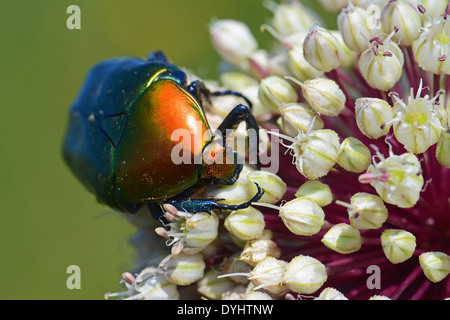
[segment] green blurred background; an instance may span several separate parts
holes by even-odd
[[[207,26],[212,18],[231,18],[247,22],[257,38],[263,45],[271,41],[270,35],[259,33],[259,26],[268,21],[270,13],[259,0],[228,0],[224,1],[196,0],[187,1],[179,0],[79,0],[75,1],[53,0],[2,0],[0,15],[0,153],[0,299],[102,299],[105,292],[118,290],[121,272],[131,269],[134,255],[128,239],[134,230],[125,219],[101,205],[76,181],[62,161],[60,151],[67,119],[67,111],[78,91],[88,69],[99,60],[119,56],[146,56],[150,50],[161,49],[178,65],[188,67],[202,77],[216,77],[219,59],[210,42]],[[81,268],[81,290],[70,290],[66,287],[67,267],[74,264]],[[81,30],[67,30],[67,6],[77,4],[81,10]]]

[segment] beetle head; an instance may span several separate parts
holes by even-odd
[[[204,184],[221,184],[230,185],[235,183],[238,178],[243,166],[242,162],[236,151],[233,149],[228,147],[224,147],[220,141],[213,141],[205,147],[203,151],[202,164],[200,170],[200,182]]]

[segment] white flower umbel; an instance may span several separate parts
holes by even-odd
[[[340,201],[336,201],[337,204],[347,207],[351,225],[361,230],[374,229],[382,228],[381,227],[388,217],[388,211],[382,199],[375,195],[361,192],[353,195],[350,204]]]
[[[432,98],[428,95],[422,96],[422,79],[416,95],[414,96],[412,87],[407,103],[400,99],[396,95],[392,95],[396,101],[393,108],[394,115],[393,126],[395,136],[398,141],[403,144],[408,151],[416,154],[425,152],[431,146],[437,143],[443,129],[441,122],[440,115],[435,104],[441,93],[439,92]]]
[[[358,98],[355,103],[356,123],[361,132],[366,136],[373,139],[377,139],[387,134],[391,128],[393,116],[393,112],[391,106],[384,100],[376,98],[366,97],[368,98]]]
[[[375,35],[376,29],[369,27],[369,14],[368,10],[355,6],[350,2],[348,6],[341,11],[338,17],[338,27],[343,37],[343,40],[350,49],[358,53],[365,51],[369,46],[369,42]]]
[[[439,282],[445,279],[450,273],[450,256],[442,252],[428,252],[422,253],[419,257],[419,261],[425,275],[429,280],[435,283]]]
[[[362,239],[360,233],[358,229],[350,225],[344,223],[340,223],[335,225],[331,228],[328,231],[323,237],[321,241],[327,247],[339,253],[344,254],[349,254],[357,251],[361,248],[362,244]]]
[[[333,199],[333,195],[329,186],[321,181],[315,180],[309,180],[302,184],[295,194],[296,197],[301,198],[306,198],[315,202],[321,207],[327,206],[332,203]]]
[[[377,192],[384,201],[402,208],[411,208],[418,202],[424,183],[420,163],[417,157],[411,153],[405,153],[401,155],[394,155],[390,152],[389,158],[385,158],[377,149],[377,155],[373,157],[373,164],[369,166],[367,172],[359,176],[359,182],[364,183],[369,183],[375,188]],[[378,158],[378,162],[374,159]]]
[[[285,270],[283,275],[284,281],[290,290],[298,293],[307,294],[312,294],[322,287],[322,286],[326,281],[328,277],[325,265],[315,258],[309,256],[299,255],[290,261]]]
[[[402,46],[411,46],[415,40],[419,38],[420,34],[420,30],[422,27],[422,20],[418,10],[407,1],[402,0],[390,1],[388,5],[383,10],[381,16],[381,24],[385,33],[390,33],[396,26],[400,30],[394,35],[392,39]]]
[[[385,229],[380,237],[383,251],[388,259],[395,264],[401,263],[411,258],[413,254],[416,247],[416,237],[411,233],[404,230],[392,229]]]

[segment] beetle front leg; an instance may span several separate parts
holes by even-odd
[[[205,97],[210,105],[211,103],[210,96],[214,96],[216,97],[228,95],[233,95],[243,99],[248,106],[251,111],[252,107],[252,102],[244,95],[236,91],[232,90],[228,90],[216,91],[212,92],[207,88],[203,82],[199,80],[195,80],[188,85],[187,89],[198,101],[202,101],[202,97]]]
[[[264,193],[264,191],[259,185],[255,183],[258,190],[254,197],[247,202],[237,205],[230,205],[219,203],[220,199],[180,199],[168,201],[164,202],[175,207],[179,211],[185,211],[191,213],[206,212],[210,212],[215,209],[218,210],[238,210],[248,208],[253,202],[257,202],[261,198]]]
[[[252,130],[256,134],[252,137],[249,133],[249,150],[256,150],[256,164],[258,169],[260,169],[259,148],[259,127],[256,120],[248,107],[244,105],[239,104],[229,113],[217,129],[220,133],[224,140],[224,145],[228,141],[229,135],[227,134],[229,129],[236,130],[241,122],[245,121],[247,127],[247,131]]]

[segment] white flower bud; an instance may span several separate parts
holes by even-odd
[[[390,261],[394,264],[402,263],[412,257],[413,254],[416,247],[416,237],[411,233],[403,230],[391,229],[387,229],[382,232],[381,238],[380,236],[383,251],[388,259]]]
[[[442,132],[439,140],[438,141],[436,149],[436,157],[440,164],[446,168],[450,168],[450,133],[449,131],[445,131],[443,132]]]
[[[290,3],[282,3],[276,6],[273,15],[274,15],[272,23],[276,31],[283,35],[291,35],[296,33],[301,32],[307,31],[310,26],[314,22],[315,18],[308,8],[304,6],[297,2]]]
[[[308,34],[305,39],[303,44],[304,56],[309,63],[318,70],[326,72],[339,68],[341,66],[343,54],[341,44],[329,31],[317,25],[312,25],[309,30]]]
[[[172,254],[168,256],[159,263],[158,269],[161,274],[169,281],[178,285],[186,286],[191,284],[203,278],[205,266],[205,263],[201,254],[196,254],[190,255],[183,253],[181,253],[176,255]]]
[[[450,271],[450,256],[442,252],[428,252],[422,253],[419,257],[419,262],[422,269],[426,277],[431,281],[435,283],[439,282],[445,279],[449,275]]]
[[[422,79],[416,97],[414,97],[412,89],[407,103],[394,96],[397,101],[394,106],[393,111],[395,115],[393,123],[394,133],[396,138],[408,151],[416,154],[425,152],[431,146],[438,142],[441,132],[442,126],[440,116],[435,107],[435,102],[438,97],[438,95],[431,99],[429,95],[421,96],[422,86]]]
[[[209,299],[215,300],[219,300],[225,292],[232,290],[236,285],[236,283],[230,279],[226,278],[217,278],[220,274],[217,270],[211,269],[205,273],[204,277],[198,282],[198,292],[204,296]]]
[[[432,19],[437,18],[442,15],[445,11],[448,4],[448,0],[416,0],[420,3],[417,4],[422,4],[426,10],[427,15],[432,18]],[[422,15],[424,19],[427,19],[426,15]]]
[[[244,297],[246,293],[246,287],[242,285],[238,285],[232,289],[223,293],[221,297],[221,300],[243,300]]]
[[[356,121],[358,127],[363,134],[370,138],[377,139],[387,134],[391,126],[391,122],[393,118],[393,112],[391,107],[385,100],[374,98],[357,98],[355,105]]]
[[[279,106],[284,103],[288,103],[297,102],[298,96],[296,92],[293,88],[288,81],[278,76],[270,76],[261,80],[258,95],[261,102],[273,112],[279,114]]]
[[[284,133],[292,137],[298,136],[299,131],[306,132],[311,125],[313,130],[323,129],[324,125],[323,120],[314,111],[309,105],[302,103],[293,103],[289,104],[285,104],[280,107],[281,118],[279,118],[280,126]]]
[[[384,32],[389,34],[396,26],[400,30],[391,38],[401,46],[411,46],[414,41],[419,38],[420,30],[422,27],[422,22],[421,17],[417,9],[412,5],[406,1],[400,0],[395,1],[390,1],[388,5],[383,10],[381,16],[381,21]]]
[[[234,211],[225,219],[224,225],[227,230],[234,235],[239,238],[245,240],[250,240],[260,238],[263,234],[265,226],[264,217],[262,213],[258,210],[252,207],[248,207],[248,208],[240,210]]]
[[[363,183],[369,183],[374,186],[377,192],[384,201],[402,208],[411,208],[416,204],[420,196],[424,182],[419,161],[415,155],[411,153],[405,153],[399,156],[395,155],[391,155],[386,159],[381,153],[377,152],[379,163],[374,162],[368,169],[367,173],[360,176],[359,181]]]
[[[332,0],[334,1],[326,0],[319,0],[320,4],[327,10],[338,12],[347,6],[349,2],[349,0]]]
[[[250,274],[249,278],[255,286],[255,288],[261,288],[262,290],[275,295],[280,295],[284,293],[288,290],[283,277],[284,271],[287,265],[287,261],[280,260],[273,257],[267,257],[257,264],[253,269]]]
[[[280,208],[279,214],[287,228],[293,233],[297,235],[305,235],[307,236],[315,234],[319,232],[324,223],[324,219],[325,215],[323,209],[318,204],[311,200],[304,198],[297,198],[286,203],[282,206]]]
[[[201,212],[193,215],[186,220],[185,225],[186,240],[183,252],[190,254],[197,253],[209,245],[212,241],[216,239],[218,232],[219,220],[216,214],[212,212],[208,213]]]
[[[256,170],[248,174],[249,187],[251,194],[256,194],[258,190],[256,184],[258,184],[264,191],[263,195],[259,201],[260,202],[275,204],[282,199],[287,189],[287,186],[281,178],[275,174],[267,171]]]
[[[374,229],[382,228],[381,227],[388,217],[388,211],[382,199],[375,195],[361,192],[353,195],[351,199],[351,203],[349,204],[339,201],[335,202],[348,208],[349,219],[352,226],[361,230]]]
[[[244,69],[248,68],[248,57],[257,49],[258,45],[250,30],[247,25],[239,21],[233,20],[216,20],[210,24],[209,29],[213,44],[216,50],[224,60],[232,64],[240,67]]]
[[[371,154],[369,149],[359,140],[353,137],[348,137],[342,142],[338,156],[337,163],[346,170],[351,172],[360,173],[364,171],[368,168],[371,163]]]
[[[313,300],[348,300],[341,292],[333,288],[329,287],[323,290],[319,296]]]
[[[177,254],[181,252],[188,254],[194,254],[199,252],[209,245],[213,241],[217,238],[218,232],[219,218],[213,213],[203,213],[203,212],[192,214],[178,211],[174,208],[175,212],[171,213],[171,222],[167,225],[171,229],[167,230],[161,227],[160,227],[155,230],[157,234],[164,237],[169,240],[165,243],[169,246],[173,245],[172,248],[172,253]]]
[[[237,205],[251,200],[254,195],[250,193],[248,180],[247,175],[253,170],[247,166],[244,166],[237,180],[234,184],[230,185],[225,185],[215,186],[208,189],[206,195],[217,199],[225,199],[220,202],[230,205]]]
[[[365,9],[369,8],[371,6],[375,6],[381,9],[388,4],[389,0],[352,0],[353,4],[357,6],[361,7]]]
[[[363,8],[355,6],[351,3],[350,3],[347,8],[343,9],[338,16],[338,27],[345,43],[351,50],[360,53],[366,50],[369,46],[369,40],[375,36],[375,29],[369,27],[369,12]]]
[[[222,274],[227,274],[227,277],[232,280],[236,283],[247,285],[249,282],[248,275],[253,267],[248,264],[239,258],[239,254],[235,253],[225,260],[223,264]]]
[[[309,256],[299,255],[290,261],[286,267],[284,274],[284,281],[291,291],[292,291],[304,294],[311,294],[320,289],[327,279],[326,267],[318,260]]]
[[[340,88],[338,84],[333,80],[322,78],[318,78],[306,81],[302,83],[293,78],[289,78],[301,86],[303,95],[310,106],[318,113],[328,116],[338,116],[345,107],[346,98],[344,92]]]
[[[167,280],[161,275],[157,273],[155,268],[145,268],[139,273],[132,283],[133,288],[136,292],[134,295],[129,297],[129,299],[156,300],[178,300],[180,296],[176,285],[172,283]],[[109,297],[119,296],[119,294],[110,294]]]
[[[260,239],[256,240],[252,240],[247,242],[240,256],[240,260],[244,261],[250,265],[254,266],[267,257],[271,256],[278,259],[280,257],[281,253],[275,242],[271,240],[263,240]]]
[[[303,175],[309,179],[317,179],[327,174],[336,163],[340,145],[339,136],[332,130],[324,129],[322,130],[316,130],[305,134],[301,133],[295,138],[295,142],[291,147],[294,152],[296,160],[295,164],[298,171]]]
[[[333,199],[333,195],[329,186],[321,181],[315,180],[309,180],[302,184],[295,194],[296,198],[306,198],[315,202],[321,207],[327,206],[332,203]]]
[[[325,246],[339,253],[344,254],[349,254],[357,251],[361,248],[362,244],[362,239],[360,233],[358,229],[350,225],[344,223],[340,223],[333,226],[323,237],[321,241]]]
[[[250,292],[245,295],[244,294],[243,300],[273,300],[273,298],[268,294],[263,292],[255,291],[250,291]]]
[[[359,53],[356,52],[351,50],[344,41],[342,34],[337,30],[334,30],[330,31],[337,40],[341,43],[342,51],[343,55],[342,56],[342,60],[341,67],[343,68],[352,69],[354,66]]]
[[[296,47],[288,51],[288,58],[287,65],[288,69],[292,76],[296,78],[301,81],[303,81],[317,77],[323,76],[323,71],[320,71],[315,68],[305,59],[303,51],[303,47]]]
[[[237,91],[241,93],[245,96],[251,101],[253,105],[252,112],[255,116],[258,116],[269,113],[269,109],[263,105],[260,101],[258,96],[259,86],[259,82],[258,80],[243,73],[235,72],[225,72],[220,75],[220,80],[223,86],[228,89]],[[232,104],[228,107],[234,108],[237,104]],[[220,113],[224,118],[228,114],[230,110],[226,114]],[[220,96],[216,98],[227,97],[228,96]],[[239,101],[242,103],[242,100]]]
[[[371,297],[370,296],[369,300],[392,300],[389,297],[381,295],[375,295]]]
[[[390,89],[400,80],[403,70],[404,58],[401,49],[388,37],[382,45],[380,42],[373,42],[371,47],[363,52],[359,58],[358,64],[362,75],[369,85],[374,88],[379,90],[386,91]],[[389,36],[393,36],[394,32]]]
[[[450,51],[450,24],[446,18],[433,19],[431,26],[423,29],[419,38],[413,47],[415,59],[420,67],[435,74],[450,74],[450,61],[449,57]]]

